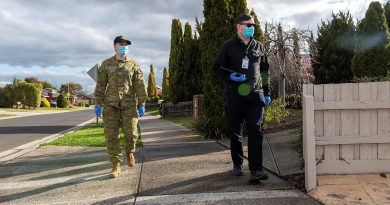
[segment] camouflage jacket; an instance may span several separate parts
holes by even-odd
[[[127,56],[125,60],[117,60],[114,56],[110,58],[103,61],[98,71],[98,77],[96,86],[94,94],[96,98],[96,104],[101,106],[106,105],[121,107],[127,107],[131,104],[138,103],[145,103],[147,96],[147,92],[144,78],[143,73],[139,65],[134,61],[128,58]]]

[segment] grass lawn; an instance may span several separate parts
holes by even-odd
[[[193,128],[193,124],[194,122],[193,118],[189,117],[168,117],[163,119],[183,126],[187,128],[191,129]],[[152,115],[155,116],[160,116],[160,114],[159,109],[155,108],[156,109],[147,110],[146,114]]]
[[[4,117],[8,117],[13,116],[15,115],[5,114],[0,114],[0,118]]]
[[[97,128],[95,123],[92,123],[74,132],[68,134],[64,136],[53,141],[43,145],[43,146],[47,145],[62,146],[73,146],[96,147],[106,147],[104,135],[104,131],[101,123]],[[120,135],[120,146],[124,148],[124,136],[122,132]],[[142,146],[142,140],[139,136],[137,143],[137,146]]]
[[[166,120],[183,126],[189,129],[192,129],[193,127],[194,119],[191,117],[168,117],[163,119]]]
[[[146,114],[147,114],[151,115],[156,116],[160,115],[159,109],[155,108],[157,109],[153,109],[147,110]]]

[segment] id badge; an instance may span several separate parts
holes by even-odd
[[[242,64],[242,68],[244,69],[248,69],[249,67],[249,59],[246,55],[244,59],[243,57]]]

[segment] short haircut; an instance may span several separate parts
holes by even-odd
[[[237,17],[235,21],[235,25],[239,24],[245,21],[251,20],[252,18],[253,17],[248,14],[244,13],[243,13],[241,14]]]

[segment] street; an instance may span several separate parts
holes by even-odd
[[[10,119],[0,120],[0,153],[11,149],[30,142],[41,139],[44,137],[61,132],[76,126],[94,117],[95,115],[92,109],[85,110],[60,113],[41,115],[37,115]]]

